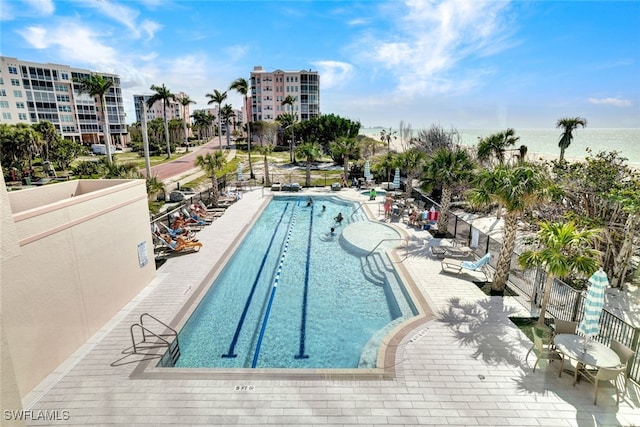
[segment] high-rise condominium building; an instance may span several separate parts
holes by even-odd
[[[167,115],[167,120],[176,119],[184,119],[186,112],[186,116],[188,123],[190,120],[190,105],[184,106],[177,101],[169,100],[168,102],[166,111]],[[163,119],[164,117],[162,101],[156,101],[151,108],[146,107],[146,119],[147,123],[157,118]],[[142,117],[141,106],[141,100],[144,100],[145,105],[153,95],[151,94],[146,94],[144,95],[133,95],[135,109],[136,119],[137,122],[141,122]],[[175,94],[176,100],[187,96],[183,91]]]
[[[33,124],[43,121],[50,121],[63,137],[86,143],[97,143],[101,141],[103,120],[99,99],[79,91],[80,85],[77,81],[94,74],[98,74],[114,82],[105,96],[112,144],[125,143],[127,134],[125,110],[123,104],[120,79],[118,75],[91,71],[58,64],[28,62],[9,57],[0,57],[0,123],[16,124],[18,123]]]
[[[251,108],[253,121],[273,121],[280,115],[284,113],[292,113],[299,121],[305,121],[320,115],[320,77],[317,71],[306,70],[296,71],[287,71],[277,70],[270,72],[265,71],[261,66],[255,66],[251,74]],[[281,105],[288,95],[295,99],[293,105]]]

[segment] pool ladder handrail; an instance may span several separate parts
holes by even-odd
[[[404,241],[405,243],[405,249],[406,251],[405,256],[398,262],[403,262],[408,256],[408,249],[409,243],[407,238],[387,238],[389,239],[384,239],[380,240],[372,250],[367,254],[365,258],[368,263],[368,257],[373,254],[378,247],[384,242],[389,241]]]
[[[360,202],[360,205],[354,210],[350,216],[350,218],[353,218],[354,214],[364,206],[368,204],[376,204],[374,203]]]
[[[138,327],[142,333],[142,340],[139,344],[146,343],[147,337],[152,336],[160,340],[168,347],[172,347],[172,343],[164,337],[175,337],[172,353],[172,360],[175,356],[176,361],[180,354],[179,348],[177,331],[155,317],[147,313],[140,314],[139,323],[134,323],[130,328],[131,339],[132,339],[133,354],[137,354],[138,347],[135,341],[134,329]],[[144,320],[145,316],[150,318],[171,331],[171,333],[165,334],[159,334],[152,331],[148,328],[144,326]]]

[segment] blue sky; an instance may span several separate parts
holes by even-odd
[[[130,1],[90,0],[0,0],[0,54],[34,62],[50,62],[120,74],[129,122],[135,121],[132,94],[149,93],[150,85],[164,83],[174,92],[184,91],[198,103],[193,108],[205,108],[207,91],[226,90],[234,78],[248,77],[255,64],[270,70],[312,69],[321,72],[321,113],[332,113],[360,121],[365,126],[397,127],[401,120],[415,128],[439,124],[460,129],[553,128],[560,117],[579,116],[587,118],[590,127],[640,127],[640,1],[456,1],[452,0],[434,1],[188,1],[154,0]],[[242,98],[230,90],[228,101],[238,109]]]

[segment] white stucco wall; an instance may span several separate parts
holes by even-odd
[[[20,395],[25,395],[108,321],[155,277],[155,268],[145,184],[143,180],[82,180],[8,193],[11,221],[7,220],[3,202],[3,252],[4,248],[4,225],[13,223],[18,256],[2,260],[1,280],[3,329],[11,356]],[[141,242],[146,244],[147,265],[141,267],[139,263],[138,246]]]

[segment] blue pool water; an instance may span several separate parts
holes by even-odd
[[[415,308],[404,292],[386,255],[378,254],[367,259],[345,250],[340,242],[340,232],[353,221],[365,221],[364,213],[355,205],[333,197],[315,198],[312,207],[307,206],[307,197],[276,197],[271,201],[179,333],[180,355],[176,367],[275,368],[355,368],[359,366],[375,367],[375,355],[380,340],[391,326],[415,315]],[[345,219],[337,226],[334,218],[340,211]],[[330,234],[330,227],[336,227],[336,236]]]

